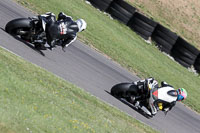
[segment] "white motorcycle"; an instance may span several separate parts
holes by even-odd
[[[159,105],[160,104],[158,99],[161,99],[170,102],[176,101],[176,97],[177,98],[174,94],[174,96],[168,95],[170,96],[164,95],[169,91],[170,93],[170,90],[174,90],[175,89],[171,86],[166,86],[162,88],[160,87],[158,87],[158,82],[155,80],[146,80],[145,82],[137,81],[139,82],[127,83],[122,83],[115,85],[111,88],[111,94],[116,97],[125,99],[129,102],[132,103],[135,108],[141,110],[146,116],[151,118],[151,117],[155,116],[158,110],[162,110]],[[163,111],[166,113],[170,110],[168,109],[167,109]],[[159,91],[159,96],[158,94]],[[154,102],[157,101],[159,102]]]

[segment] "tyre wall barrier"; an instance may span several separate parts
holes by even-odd
[[[157,25],[157,22],[155,22],[151,19],[137,12],[135,12],[133,16],[130,21],[129,20],[128,26],[132,29],[142,37],[146,40],[150,39],[148,38],[151,37],[153,32]]]
[[[111,3],[113,0],[88,0],[93,6],[101,10],[102,11],[106,11],[109,7]]]
[[[178,38],[178,35],[177,35],[168,29],[163,26],[159,24],[158,24],[154,31],[152,35],[152,40],[155,41],[156,44],[160,50],[168,54],[170,54],[172,49]]]
[[[193,64],[196,71],[200,73],[200,51],[186,41],[175,33],[149,18],[138,12],[138,10],[123,0],[88,0],[93,6],[101,10],[102,11],[108,12],[114,19],[116,19],[130,27],[131,29],[137,33],[146,40],[148,40],[150,36],[151,38],[155,42],[159,49],[160,50],[172,56],[178,62],[185,67],[191,67]]]
[[[186,41],[182,38],[180,37],[179,36],[176,42],[176,43],[172,49],[171,54],[172,58],[173,56],[175,60],[185,67],[188,67],[186,68],[190,67],[195,64],[196,59],[200,52],[200,51],[193,46],[191,45]]]
[[[196,59],[194,65],[195,70],[199,73],[200,73],[200,54],[199,54]]]
[[[111,4],[107,10],[108,13],[114,18],[118,20],[127,25],[127,24],[132,17],[136,10],[137,9],[133,7],[126,2],[122,0],[114,0]]]

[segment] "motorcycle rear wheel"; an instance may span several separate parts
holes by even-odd
[[[7,23],[5,28],[6,32],[12,35],[22,35],[20,34],[19,34],[19,30],[23,31],[25,35],[29,30],[30,32],[31,26],[31,20],[27,18],[18,18],[20,19],[15,19]]]
[[[114,85],[111,89],[111,94],[116,97],[121,98],[126,98],[131,96],[129,95],[134,95],[134,93],[137,93],[137,89],[135,85],[132,83],[119,83],[121,84]]]

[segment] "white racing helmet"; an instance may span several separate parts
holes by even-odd
[[[86,20],[80,19],[79,19],[75,21],[77,23],[79,30],[78,32],[80,32],[86,29],[87,25],[88,24],[84,21]]]

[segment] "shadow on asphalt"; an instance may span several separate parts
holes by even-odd
[[[45,54],[40,50],[42,49],[37,49],[33,46],[34,45],[30,43],[25,41],[20,38],[16,36],[13,36],[9,34],[11,36],[17,40],[23,43],[35,51],[43,56],[45,56]],[[1,26],[0,29],[8,34]]]
[[[118,100],[125,104],[137,112],[143,116],[148,119],[153,118],[149,116],[141,110],[139,109],[138,109],[126,100],[122,98],[118,98],[114,96],[109,92],[106,90],[104,90],[104,91],[114,97]]]

